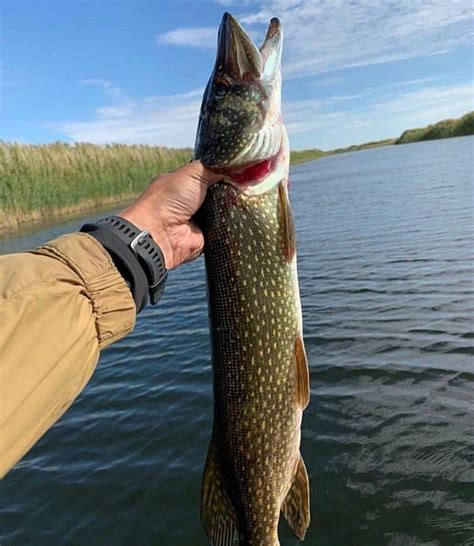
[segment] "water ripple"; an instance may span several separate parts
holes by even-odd
[[[373,150],[327,158],[292,168],[292,199],[298,231],[300,280],[306,346],[311,368],[311,403],[304,415],[301,445],[312,484],[313,524],[304,543],[309,546],[474,546],[474,436],[472,276],[473,174],[469,168],[474,137]],[[71,409],[0,484],[0,542],[6,546],[42,545],[93,546],[205,546],[199,519],[200,480],[212,423],[212,388],[203,261],[199,260],[172,272],[161,305],[145,309],[132,335],[106,350],[90,383]],[[282,523],[282,546],[299,544]],[[15,240],[16,249],[31,246],[38,234]]]

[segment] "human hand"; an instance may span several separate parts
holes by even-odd
[[[167,269],[172,269],[184,262],[191,261],[201,254],[204,244],[203,234],[191,218],[203,203],[208,187],[221,179],[222,175],[214,173],[205,168],[200,161],[194,161],[173,172],[159,176],[153,180],[145,191],[140,195],[136,201],[117,215],[131,222],[142,230],[147,230],[161,249],[164,256]]]

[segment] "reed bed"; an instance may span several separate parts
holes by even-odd
[[[327,155],[329,153],[316,148],[310,149],[291,151],[290,154],[290,160],[291,164],[296,164],[317,159],[318,159]]]
[[[0,141],[0,233],[16,229],[26,223],[33,221],[67,216],[98,207],[111,206],[131,199],[144,189],[153,176],[176,168],[188,162],[192,155],[191,148],[177,149],[153,146],[113,144],[102,146],[86,143],[69,144],[60,142],[42,145],[27,145]],[[329,155],[360,150],[371,147],[474,134],[474,112],[470,112],[455,120],[444,120],[428,127],[406,131],[397,139],[388,139],[326,151],[315,149],[291,151],[291,164],[317,159]]]
[[[15,143],[0,142],[0,229],[8,229],[32,220],[45,219],[125,200],[137,194],[144,189],[153,176],[176,168],[188,162],[192,154],[192,149],[177,149],[140,145],[128,145],[114,144],[102,146],[85,143],[69,144],[60,142],[42,145],[27,145]]]

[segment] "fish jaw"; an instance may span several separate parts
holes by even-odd
[[[223,16],[219,30],[216,63],[216,68],[225,70],[227,75],[235,80],[239,80],[254,77],[259,78],[262,74],[262,58],[260,52],[251,39],[236,19],[230,13],[226,12]]]
[[[196,139],[194,158],[201,160],[207,167],[216,172],[233,169],[238,170],[269,160],[278,154],[282,135],[281,100],[281,53],[283,36],[279,20],[275,18],[271,20],[265,41],[259,50],[245,31],[233,16],[227,13],[223,17],[219,31],[216,61],[203,97]]]
[[[280,147],[277,154],[273,157],[262,162],[240,169],[222,169],[223,181],[228,183],[247,196],[259,195],[271,190],[280,183],[287,187],[290,155],[288,138],[285,127],[282,124],[282,131]]]

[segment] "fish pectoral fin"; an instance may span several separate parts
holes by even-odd
[[[210,542],[212,546],[232,546],[238,538],[238,531],[237,520],[234,508],[226,490],[216,451],[214,437],[213,437],[210,444],[205,468],[203,477],[201,495],[201,521]]]
[[[298,463],[296,468],[296,472],[291,486],[282,505],[281,510],[291,528],[298,539],[303,540],[310,523],[309,482],[305,464],[300,454]]]
[[[310,395],[310,391],[309,368],[305,349],[302,337],[298,335],[295,342],[295,356],[297,371],[297,395],[298,401],[303,411],[309,403]]]
[[[281,229],[283,230],[284,252],[285,259],[287,263],[291,263],[296,251],[296,240],[295,229],[292,215],[288,197],[287,189],[284,183],[281,181],[278,187],[280,205],[281,219]]]

